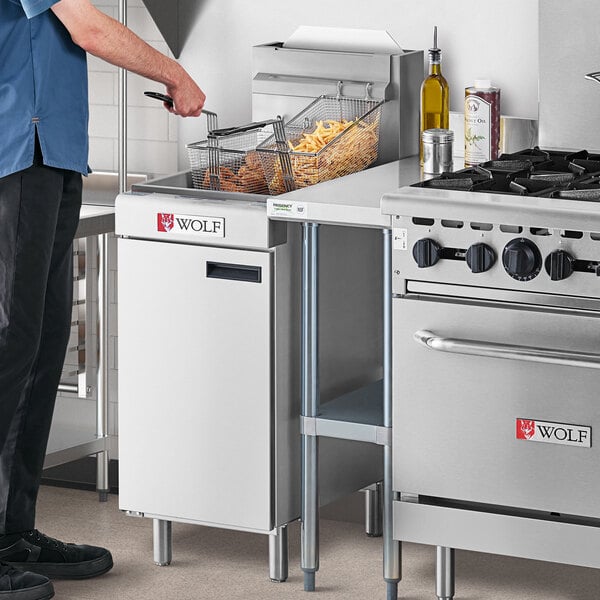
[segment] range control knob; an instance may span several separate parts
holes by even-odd
[[[575,258],[567,252],[562,250],[552,251],[546,258],[545,263],[545,269],[552,281],[559,281],[568,278],[573,272]]]
[[[539,274],[542,264],[542,260],[541,255],[536,245],[530,240],[523,238],[515,238],[508,243],[504,248],[502,257],[503,265],[507,273],[516,280],[523,281],[528,281],[534,278]]]
[[[413,247],[413,256],[419,268],[425,268],[430,267],[436,264],[439,260],[441,256],[441,246],[434,240],[430,238],[423,238],[416,242]]]
[[[488,271],[494,264],[496,260],[496,255],[493,249],[489,245],[482,243],[477,243],[469,247],[466,253],[466,261],[468,266],[473,273],[480,273]]]

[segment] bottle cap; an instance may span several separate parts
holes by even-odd
[[[490,79],[476,79],[474,82],[474,87],[478,89],[490,89],[493,87]]]

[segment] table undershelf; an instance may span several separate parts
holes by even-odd
[[[383,400],[383,381],[380,380],[341,396],[321,405],[319,417],[302,417],[302,433],[306,435],[320,436],[387,445],[389,438],[389,428],[384,427]]]

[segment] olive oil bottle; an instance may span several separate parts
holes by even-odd
[[[429,48],[429,74],[422,84],[421,89],[420,134],[419,146],[420,150],[420,163],[423,164],[423,151],[422,134],[424,130],[436,128],[448,129],[449,125],[449,87],[446,79],[442,76],[441,69],[441,51],[437,46],[437,25],[434,28],[434,39],[433,48]]]

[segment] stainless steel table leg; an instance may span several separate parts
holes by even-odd
[[[318,417],[319,404],[318,347],[318,223],[305,223],[303,229],[302,277],[302,415],[309,417]],[[319,517],[318,494],[318,437],[302,434],[302,512],[301,535],[301,567],[304,573],[304,591],[314,591],[316,574],[319,567]]]
[[[172,557],[172,525],[171,521],[155,519],[153,521],[153,539],[154,561],[157,566],[167,566],[171,563]]]
[[[387,600],[397,600],[398,584],[402,577],[401,561],[402,563],[401,542],[393,540],[393,499],[392,478],[393,470],[391,446],[384,446],[383,513],[384,578],[387,591],[386,596]],[[384,414],[384,427],[392,428],[392,266],[391,262],[392,252],[392,231],[386,228],[383,232],[383,332],[384,346],[383,358]]]
[[[109,457],[108,448],[108,415],[109,411],[108,390],[108,234],[98,235],[98,296],[97,300],[98,338],[97,385],[97,437],[104,440],[106,449],[97,454],[97,489],[100,501],[107,501],[109,489],[108,472]]]
[[[455,550],[451,548],[438,546],[437,548],[436,571],[436,593],[438,600],[452,600],[455,593]]]
[[[382,537],[382,494],[383,486],[382,482],[379,482],[365,490],[365,528],[366,534],[370,537]]]
[[[288,535],[287,524],[278,528],[275,534],[269,535],[269,572],[271,581],[276,582],[285,582],[288,577]]]

